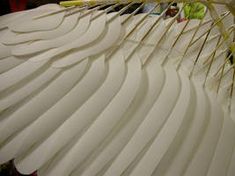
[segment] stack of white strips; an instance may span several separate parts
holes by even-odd
[[[107,13],[103,10],[72,9],[78,12],[68,14],[66,11],[35,18],[38,14],[61,10],[61,7],[52,4],[40,7],[36,9],[0,17],[0,159],[1,164],[13,159],[17,168],[21,173],[28,174],[38,169],[38,176],[196,176],[235,176],[235,145],[234,102],[230,112],[226,109],[228,100],[228,89],[232,75],[231,71],[223,78],[218,99],[215,94],[216,80],[213,76],[226,57],[226,47],[218,49],[208,76],[205,75],[209,65],[206,60],[213,51],[219,39],[220,35],[216,29],[212,30],[205,44],[192,75],[190,76],[194,61],[206,37],[198,38],[211,27],[211,22],[200,27],[194,38],[199,40],[191,47],[182,60],[182,56],[199,24],[200,20],[178,23],[173,19],[164,20],[157,16],[152,17],[147,14],[129,15],[120,16],[119,12]],[[176,44],[172,46],[179,34],[181,35]],[[208,78],[204,89],[203,81]],[[149,29],[153,26],[153,30],[148,34]]]

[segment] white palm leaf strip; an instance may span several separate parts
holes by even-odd
[[[188,162],[190,161],[193,155],[193,151],[196,149],[199,144],[201,138],[206,127],[208,123],[207,117],[208,117],[210,111],[209,110],[209,101],[207,96],[204,90],[201,85],[194,81],[193,82],[193,86],[195,87],[196,97],[196,101],[195,110],[191,118],[192,118],[191,122],[190,119],[188,123],[184,128],[180,129],[182,130],[181,135],[181,139],[176,139],[170,148],[167,155],[165,156],[161,162],[158,167],[160,169],[156,169],[154,173],[156,175],[160,173],[161,172],[165,174],[163,175],[169,175],[173,174],[177,176],[178,175],[183,175],[184,171],[187,167]],[[176,148],[178,152],[175,152],[174,148]],[[170,159],[172,156],[172,160]]]
[[[87,64],[85,60],[82,64],[79,64],[74,67],[63,72],[61,76],[56,79],[40,93],[35,96],[32,100],[27,102],[17,109],[11,113],[6,111],[6,112],[2,114],[2,119],[4,116],[8,116],[8,118],[5,117],[1,122],[0,129],[4,131],[5,132],[1,132],[1,142],[2,142],[14,133],[21,129],[34,120],[42,113],[49,108],[56,102],[61,98],[79,81],[83,74],[85,70]],[[12,125],[16,128],[12,127],[12,128],[7,125]],[[76,75],[76,78],[75,76],[71,75]],[[7,131],[4,130],[7,129]]]
[[[86,32],[86,35],[80,35],[84,33],[80,33],[78,39],[74,40],[70,43],[66,43],[66,45],[59,48],[58,49],[56,48],[54,52],[55,52],[57,51],[58,55],[60,50],[60,53],[64,53],[60,49],[64,48],[63,51],[67,51],[71,49],[74,49],[74,45],[76,45],[78,42],[78,46],[82,46],[90,43],[96,40],[102,33],[104,29],[105,25],[106,14],[104,14],[100,16],[97,20],[93,21]],[[24,50],[23,48],[18,47],[16,48],[12,51],[13,55],[21,56],[22,55],[27,55],[35,53],[35,51],[33,50],[39,50],[38,53],[40,48],[41,47],[37,48],[36,46],[40,46],[48,41],[40,41],[36,43],[31,45],[27,45],[25,48],[28,50]],[[86,41],[78,40],[81,38],[85,38],[82,36],[88,37],[87,39]],[[47,53],[45,53],[43,53],[44,59],[46,54],[47,54],[49,58],[50,55],[48,53],[50,53],[48,50]],[[96,26],[97,31],[94,30],[95,25]],[[50,43],[52,44],[49,39],[49,45]],[[48,45],[46,45],[42,47],[46,47]],[[67,49],[63,47],[67,46]],[[48,47],[43,50],[48,49],[49,49]],[[78,29],[81,30],[81,27]],[[78,41],[76,44],[75,41]],[[85,23],[85,27],[87,26]],[[62,35],[59,39],[62,37],[63,37]],[[57,39],[53,39],[51,40],[55,40]],[[54,46],[52,45],[52,47],[56,47]],[[36,48],[34,49],[30,49],[32,48]],[[89,35],[91,34],[93,34],[94,35]],[[73,45],[74,42],[75,44]],[[83,27],[82,29],[84,29]],[[79,32],[78,30],[77,32]],[[82,30],[81,32],[83,32]],[[89,37],[87,36],[91,36]]]
[[[15,24],[17,24],[17,22],[27,21],[29,19],[33,19],[38,16],[43,14],[43,15],[57,11],[61,11],[61,7],[56,4],[46,4],[48,5],[44,5],[37,8],[25,11],[23,11],[7,14],[3,16],[1,16],[0,28],[1,30],[4,29],[8,28],[12,23]],[[68,9],[65,9],[62,11],[66,10]],[[63,12],[62,15],[64,14]],[[60,14],[59,16],[61,16]]]
[[[45,131],[41,131],[41,126],[40,124],[46,123],[47,125],[48,120],[54,121],[58,121],[54,125],[60,124],[61,120],[63,122],[67,116],[62,116],[64,115],[63,113],[71,113],[74,111],[66,111],[60,112],[61,108],[58,108],[60,103],[57,101],[58,103],[54,102],[56,103],[52,108],[48,110],[44,110],[40,115],[38,119],[33,124],[23,131],[16,136],[8,145],[14,147],[12,144],[22,141],[22,136],[25,142],[17,147],[17,150],[12,150],[13,154],[11,154],[11,158],[15,156],[16,152],[21,153],[21,151],[18,151],[19,149],[25,151],[24,149],[27,149],[36,142],[40,141],[47,133],[48,130],[53,129],[53,122],[51,127],[50,128],[46,128]],[[70,94],[66,93],[64,102],[63,106],[67,105],[71,108],[77,108],[77,101],[81,102],[81,103],[87,99],[98,87],[100,83],[104,78],[106,74],[105,64],[104,64],[102,59],[99,59],[91,65],[86,74],[82,77],[81,81],[76,83],[72,89],[68,91],[72,91],[71,92]],[[74,101],[74,106],[69,106],[69,105],[66,101],[66,97],[72,97],[74,98],[70,101]],[[27,132],[32,130],[32,127],[35,127],[35,132],[39,130],[40,132],[41,133],[29,133]],[[78,93],[85,98],[81,97],[81,99],[77,100],[77,96],[74,96]],[[89,61],[85,60],[84,60],[83,64],[87,65]],[[54,116],[50,116],[50,113],[55,113],[58,115]],[[86,89],[86,85],[91,87],[90,89]],[[50,118],[52,119],[45,118],[47,117],[47,112]],[[20,148],[24,143],[25,147]],[[84,72],[86,72],[86,67],[84,67]],[[35,134],[38,136],[38,140],[36,137],[35,139]],[[7,147],[3,150],[8,149],[10,148],[6,146]],[[78,87],[78,85],[80,86],[82,87]],[[52,118],[55,117],[56,119]],[[27,134],[27,136],[24,135]]]
[[[181,87],[181,92],[179,96],[176,104],[173,110],[156,138],[151,145],[149,149],[133,171],[130,175],[142,175],[143,173],[147,175],[151,175],[155,168],[161,160],[166,151],[168,150],[171,143],[174,138],[175,140],[175,135],[178,135],[177,130],[181,127],[181,131],[183,127],[181,125],[182,121],[186,119],[189,120],[189,118],[193,116],[192,115],[194,111],[194,106],[195,102],[194,98],[195,94],[191,87],[189,86],[191,86],[189,82],[187,82],[187,78],[185,75],[185,78],[181,78]],[[192,105],[191,107],[189,106]],[[152,154],[154,153],[155,155]],[[145,163],[144,165],[142,164]]]
[[[105,26],[107,26],[106,22],[112,21],[112,18],[109,14],[108,17],[111,18],[111,19],[110,20],[106,20],[106,15],[103,10],[103,13],[96,13],[91,20],[92,20],[91,24],[88,29],[83,35],[79,34],[77,34],[70,39],[70,43],[69,44],[68,37],[65,41],[61,41],[60,43],[62,42],[66,45],[56,48],[54,52],[51,52],[54,54],[47,54],[47,57],[53,58],[54,57],[64,53],[65,52],[80,48],[85,46],[91,44],[101,37],[102,34],[106,34],[104,33],[105,29]],[[36,49],[30,49],[32,48],[36,48],[34,47],[38,45],[28,45],[28,47],[20,48],[16,48],[16,49],[12,51],[13,55],[18,55],[18,56],[22,55],[26,55],[30,54],[35,53],[34,50]],[[54,44],[53,43],[49,41],[49,44]],[[75,30],[73,34],[78,31]],[[76,39],[73,37],[77,36],[77,38]],[[91,10],[92,13],[94,10],[93,8],[93,11]],[[33,53],[29,53],[29,51],[31,52]],[[39,47],[37,50],[40,49]],[[87,26],[87,24],[84,25]],[[67,41],[66,42],[66,43],[63,42]],[[53,45],[51,46],[54,47]],[[45,60],[45,55],[44,58]]]
[[[0,54],[0,59],[5,59],[3,58],[7,57],[11,56],[11,47],[9,47],[1,43],[0,44],[0,50],[1,56]]]
[[[78,38],[85,33],[90,24],[91,13],[88,14],[82,17],[78,18],[78,21],[76,26],[73,30],[66,34],[58,37],[57,38],[53,38],[49,40],[40,40],[30,44],[31,45],[24,46],[27,47],[27,51],[23,51],[23,50],[24,49],[19,47],[15,48],[15,51],[19,50],[17,51],[23,52],[27,54],[31,54],[46,50],[55,48],[66,44],[67,43],[71,42],[75,39],[73,38]],[[50,52],[46,53],[45,51],[45,54],[47,54]]]
[[[222,130],[220,138],[217,145],[216,150],[214,154],[213,158],[210,164],[210,168],[208,171],[208,176],[212,176],[213,175],[217,176],[221,175],[225,175],[228,173],[228,169],[230,164],[234,149],[235,143],[235,142],[233,139],[235,138],[235,134],[234,129],[235,131],[234,124],[234,123],[227,113],[225,113],[224,118],[223,130]]]
[[[16,32],[9,29],[6,32],[1,38],[1,42],[4,44],[9,45],[14,45],[31,41],[38,40],[44,40],[58,38],[56,37],[62,36],[74,29],[76,26],[80,16],[80,12],[84,10],[84,8],[80,8],[74,12],[76,12],[75,14],[73,11],[68,14],[69,15],[65,14],[65,17],[61,23],[57,28],[51,30],[43,31],[36,31],[23,33],[21,32]],[[49,8],[50,6],[48,5],[44,5]],[[69,8],[65,10],[72,9],[70,8]]]
[[[65,35],[62,35],[56,38],[52,38],[51,40],[42,40],[36,41],[32,43],[29,45],[23,45],[23,47],[15,47],[12,52],[15,53],[19,53],[15,55],[28,55],[36,53],[50,49],[56,48],[63,45],[67,44],[73,41],[77,38],[78,39],[86,32],[90,24],[90,20],[92,13],[99,7],[86,11],[81,14],[82,13],[73,14],[77,16],[78,16],[77,22],[75,28],[72,29],[69,33],[65,33]],[[101,13],[96,13],[94,17],[93,18],[99,17]],[[70,16],[66,17],[70,19],[72,17]],[[50,53],[49,51],[48,53],[44,53],[46,54]],[[99,29],[97,32],[98,33]]]
[[[222,110],[219,106],[218,104],[212,102],[216,100],[211,99],[210,97],[211,107],[211,111],[210,115],[209,124],[206,131],[205,132],[203,137],[201,143],[194,154],[194,156],[185,172],[185,175],[189,175],[191,174],[195,175],[200,174],[207,174],[212,157],[220,135],[223,122],[224,118]],[[197,168],[196,169],[195,164],[197,164]]]
[[[15,44],[24,43],[29,41],[40,40],[47,40],[56,38],[60,36],[62,36],[74,29],[78,20],[78,18],[80,14],[79,13],[75,13],[77,14],[73,14],[70,18],[70,16],[65,18],[62,22],[62,24],[53,30],[45,31],[40,31],[25,33],[17,33],[13,31],[9,30],[1,37],[1,42],[4,44],[12,45]]]
[[[7,57],[0,60],[0,74],[1,74],[15,67],[24,62],[25,62],[25,59],[20,59],[13,56],[9,56],[11,57]]]
[[[8,45],[4,44],[4,39],[6,39],[6,37],[5,36],[10,32],[12,31],[8,28],[5,28],[1,30],[0,33],[0,59],[4,59],[3,58],[12,56],[12,52],[11,54],[13,48],[17,46],[18,47],[22,46],[22,44],[10,45]],[[4,22],[4,16],[2,17],[3,19]],[[30,12],[26,12],[24,13],[28,13]],[[6,16],[8,16],[7,14]],[[19,32],[18,34],[20,34]]]
[[[30,76],[37,72],[48,66],[49,62],[48,61],[50,60],[45,60],[40,62],[34,63],[29,60],[27,60],[27,61],[17,66],[12,69],[5,72],[0,75],[0,91],[2,91],[6,90],[11,87]]]
[[[43,72],[35,77],[30,81],[24,84],[24,86],[22,86],[12,87],[12,91],[8,91],[11,89],[6,90],[9,92],[4,93],[0,101],[0,111],[6,110],[6,109],[11,107],[15,105],[26,98],[31,95],[31,96],[35,95],[32,93],[35,92],[39,91],[49,84],[49,82],[51,82],[62,73],[63,70],[57,69],[53,69],[49,68],[45,71],[44,69]]]
[[[62,67],[69,66],[76,63],[89,56],[90,56],[101,53],[102,52],[108,49],[115,44],[119,40],[122,33],[121,29],[122,29],[121,23],[120,23],[119,19],[117,20],[111,20],[113,21],[109,23],[108,28],[106,28],[107,31],[105,37],[104,37],[96,44],[79,51],[76,51],[70,54],[69,54],[67,59],[62,59],[58,60],[53,63],[53,67],[58,67],[58,68]],[[113,34],[116,34],[114,37]]]
[[[228,168],[227,173],[228,176],[232,176],[234,174],[235,170],[233,166],[234,166],[235,162],[235,151],[234,149],[232,156],[231,157],[230,164]]]
[[[55,14],[47,17],[48,18],[42,18],[36,19],[32,18],[34,17],[41,14],[40,9],[37,11],[32,11],[37,14],[36,15],[34,14],[31,15],[26,13],[25,15],[20,17],[19,19],[15,20],[7,26],[13,31],[18,32],[25,32],[23,33],[29,32],[51,30],[57,28],[61,23],[65,17],[65,12]]]

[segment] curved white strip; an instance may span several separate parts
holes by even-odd
[[[76,109],[79,105],[86,101],[89,96],[99,87],[100,83],[103,79],[104,75],[104,68],[102,65],[103,60],[100,57],[101,61],[97,60],[91,67],[87,73],[84,76],[80,82],[57,103],[52,107],[48,110],[44,112],[40,117],[24,130],[18,134],[8,143],[2,147],[0,151],[1,155],[7,159],[11,159],[16,155],[21,155],[35,144],[41,141],[52,133],[54,129],[70,116]],[[45,126],[44,130],[41,130],[41,126]],[[87,60],[82,61],[87,64]],[[76,97],[81,94],[80,98]],[[86,88],[89,87],[89,89]]]
[[[117,175],[115,176],[121,175],[141,151],[144,147],[159,131],[161,127],[167,119],[171,111],[174,107],[178,97],[180,89],[180,85],[178,76],[174,69],[170,68],[165,68],[166,76],[166,81],[163,88],[162,92],[145,119],[144,120],[128,143],[122,151],[114,161],[110,167],[104,175],[104,176]]]
[[[226,112],[224,119],[224,123],[221,135],[215,151],[214,156],[211,162],[209,172],[208,170],[207,176],[219,176],[226,175],[227,173],[231,158],[232,158],[233,150],[235,146],[235,125],[233,121]]]
[[[25,63],[25,59],[22,59],[16,58],[12,56],[13,57],[7,57],[3,59],[0,60],[0,74],[1,74],[7,71],[12,69],[17,66],[23,63],[24,61]]]
[[[23,14],[20,18],[20,21],[16,20],[14,20],[14,22],[9,24],[8,26],[12,31],[19,32],[27,32],[40,31],[45,30],[45,31],[54,29],[58,27],[60,25],[64,18],[65,14],[65,12],[60,12],[62,13],[58,13],[41,18],[33,19],[33,16],[28,13],[26,13],[23,17]],[[38,13],[38,15],[42,14],[42,11],[36,10],[31,12]]]
[[[14,91],[9,93],[5,97],[5,94],[0,100],[0,111],[2,111],[12,106],[21,101],[25,98],[30,95],[32,96],[32,94],[35,90],[36,91],[41,88],[42,90],[39,91],[43,91],[43,87],[51,82],[57,76],[59,76],[59,73],[63,71],[61,69],[57,69],[49,68],[37,77],[28,83],[23,86],[18,88]]]
[[[12,47],[11,46],[7,46],[1,43],[0,44],[0,59],[10,56],[11,56],[11,49]]]
[[[47,4],[38,7],[34,9],[28,10],[17,12],[12,13],[1,16],[0,17],[0,30],[1,30],[8,27],[11,23],[21,23],[19,22],[24,21],[32,17],[32,16],[41,15],[43,14],[41,13],[49,13],[53,10],[54,11],[61,9],[61,8],[62,7],[57,4]]]
[[[143,157],[131,173],[130,176],[140,176],[144,175],[147,176],[151,176],[155,169],[161,161],[164,156],[167,152],[169,148],[172,144],[176,137],[179,138],[179,132],[183,127],[184,121],[186,121],[190,118],[192,118],[192,114],[194,113],[195,103],[195,91],[192,87],[191,83],[188,79],[188,78],[185,73],[180,72],[179,75],[181,79],[181,92],[174,108],[166,122],[157,136],[154,140],[150,147],[144,155]]]
[[[62,36],[69,32],[74,28],[77,23],[80,13],[77,13],[70,16],[64,18],[63,22],[56,28],[52,30],[48,31],[42,31],[23,33],[16,33],[12,31],[8,30],[1,38],[1,42],[4,44],[10,44],[10,45],[28,42],[28,41],[41,40],[45,40],[54,39],[58,37]],[[23,46],[18,49],[24,49],[25,46]]]
[[[0,91],[6,90],[8,88],[12,86],[17,83],[18,83],[27,77],[31,76],[32,74],[49,64],[47,59],[43,61],[36,63],[32,63],[34,62],[27,61],[22,64],[21,64],[14,68],[0,75]]]
[[[49,55],[45,58],[43,59],[52,58],[62,54],[66,52],[70,51],[74,49],[79,49],[77,48],[83,47],[94,42],[102,35],[105,30],[106,18],[106,14],[102,14],[102,15],[97,18],[97,19],[92,21],[89,27],[85,33],[77,39],[74,38],[74,36],[73,36],[73,40],[69,43],[67,43],[63,46],[56,48],[56,52],[52,55]],[[21,50],[13,50],[12,53],[17,56],[26,55],[31,54],[27,51],[31,51],[26,46],[25,50],[19,49]],[[30,48],[30,45],[29,46]]]
[[[235,146],[234,148],[233,155],[231,156],[230,165],[227,172],[227,176],[233,176],[235,172],[235,166],[234,168],[235,162]]]
[[[138,127],[142,122],[158,97],[163,87],[165,79],[164,71],[163,70],[156,61],[154,58],[147,67],[143,71],[143,77],[146,72],[146,79],[145,77],[141,84],[143,90],[138,91],[137,95],[138,97],[131,106],[126,113],[124,118],[119,125],[109,136],[106,143],[102,144],[98,149],[97,147],[95,154],[93,154],[95,158],[91,156],[89,157],[89,161],[81,164],[87,166],[84,171],[79,167],[74,172],[73,170],[72,176],[80,175],[83,176],[96,176],[102,169],[104,167],[111,164],[112,160],[117,156],[128,142]],[[101,152],[98,155],[97,152]]]
[[[37,153],[38,150],[47,150],[49,153],[47,155],[42,156],[42,160],[37,163],[38,164],[42,165],[48,158],[49,160],[52,155],[53,157],[54,152],[55,152],[61,148],[59,147],[63,147],[63,143],[66,143],[66,140],[68,143],[69,138],[65,138],[64,134],[65,135],[66,134],[64,130],[72,130],[72,128],[67,128],[63,129],[63,126],[64,128],[65,124],[76,125],[76,123],[72,123],[70,118],[68,118],[62,125],[62,127],[60,127],[50,136],[33,151],[33,153]],[[53,151],[51,151],[49,152],[50,148],[50,145],[54,145],[52,144],[50,139],[55,137],[58,138],[58,137],[61,138],[58,142],[58,140],[52,141],[57,142],[54,144],[57,144],[56,147],[57,148],[53,147]],[[100,96],[98,100],[92,99],[93,95],[92,97],[88,99],[91,100],[87,102],[81,107],[78,109],[82,109],[84,106],[85,105],[89,103],[91,104],[97,105],[97,102],[100,102]],[[94,80],[98,79],[96,77],[97,71],[101,71],[101,68],[97,67],[92,69],[95,74],[89,75],[93,77],[90,78]],[[104,61],[104,59],[99,58],[94,62],[99,62]],[[38,166],[36,164],[31,166],[31,167],[35,167],[30,169],[33,169]],[[89,120],[88,116],[85,116],[88,118],[84,119],[85,120]],[[58,132],[61,131],[62,133],[62,135]],[[74,94],[74,92],[70,95],[70,96]],[[66,139],[62,140],[62,137]],[[100,107],[94,106],[95,107],[99,108]],[[91,113],[90,111],[86,113]],[[73,113],[72,117],[75,115]],[[78,127],[77,130],[80,128],[77,126]],[[19,157],[19,161],[20,163],[20,159]],[[69,99],[65,100],[68,101]],[[73,109],[76,108],[75,106]],[[74,119],[75,120],[77,119],[71,118]],[[84,86],[83,89],[85,88]],[[99,92],[102,93],[104,92]],[[43,147],[46,146],[48,147]],[[27,155],[26,158],[27,160]],[[62,116],[61,118],[63,118]],[[104,69],[103,70],[104,72]],[[95,101],[92,101],[93,100]],[[32,158],[32,155],[31,156]]]
[[[211,106],[211,110],[210,117],[209,125],[206,130],[203,137],[202,141],[197,149],[197,151],[195,151],[194,156],[189,165],[185,173],[183,174],[186,176],[190,175],[194,176],[199,175],[206,175],[208,171],[218,141],[221,131],[223,125],[224,117],[222,110],[218,103],[216,102],[215,98],[210,95],[209,97]]]
[[[18,109],[8,115],[6,114],[4,119],[5,120],[0,123],[0,142],[2,142],[12,135],[16,132],[20,130],[32,122],[48,109],[55,103],[71,90],[72,87],[79,81],[82,76],[84,72],[86,67],[86,63],[82,63],[64,71],[63,74],[56,79],[48,86],[41,92],[35,96],[29,101],[24,104]]]
[[[139,87],[141,80],[141,65],[140,61],[137,57],[133,57],[128,64],[128,70],[127,77],[121,88],[117,94],[109,104],[104,110],[96,119],[83,135],[77,142],[61,160],[53,167],[48,170],[44,175],[58,175],[64,176],[69,174],[76,166],[81,164],[86,157],[100,144],[109,133],[116,124],[121,118],[133,100]],[[61,167],[62,165],[67,167]]]
[[[53,63],[53,67],[59,68],[69,66],[78,62],[86,57],[101,53],[102,52],[112,47],[117,43],[120,38],[122,30],[121,22],[119,17],[113,20],[108,24],[107,31],[104,37],[97,42],[99,43],[96,43],[93,45],[73,53],[67,56],[67,59],[59,59],[57,62],[57,60]]]
[[[67,119],[52,135],[41,144],[33,151],[31,156],[26,156],[25,159],[19,161],[19,167],[21,163],[24,163],[25,160],[35,159],[34,155],[43,150],[45,154],[41,161],[38,161],[37,165],[33,165],[32,167],[39,165],[38,167],[44,163],[43,161],[50,159],[55,153],[57,151],[67,142],[69,142],[74,135],[92,121],[92,119],[96,117],[110,101],[119,89],[122,84],[125,73],[124,61],[121,55],[116,55],[116,58],[114,58],[110,61],[110,65],[113,70],[108,74],[107,78],[99,89],[95,93],[92,97],[91,97],[75,112],[73,112],[72,116]],[[55,142],[51,143],[51,139],[56,139],[59,138],[64,140],[52,140]],[[95,109],[92,111],[86,111],[93,107]],[[75,122],[79,120],[79,127]],[[22,169],[27,169],[22,164]],[[117,78],[117,80],[113,80],[113,76]],[[96,79],[95,75],[93,75],[93,79]],[[74,125],[76,125],[76,128],[73,128]]]
[[[208,118],[210,111],[210,107],[209,100],[201,84],[199,84],[195,81],[193,81],[193,84],[195,88],[196,94],[196,105],[194,115],[192,113],[193,119],[188,126],[188,128],[184,135],[186,136],[182,139],[182,144],[179,146],[177,146],[177,152],[173,155],[175,156],[168,157],[168,161],[167,159],[164,164],[166,164],[160,168],[160,167],[153,173],[156,174],[160,174],[162,170],[163,172],[164,170],[164,176],[182,176],[184,171],[187,167],[189,162],[193,156],[194,152],[200,143],[202,137],[207,126],[209,121]],[[173,147],[172,150],[174,150]]]
[[[91,15],[86,15],[86,16],[79,19],[78,18],[78,22],[76,26],[73,30],[68,33],[64,35],[54,39],[48,40],[35,41],[35,42],[27,46],[27,51],[21,51],[22,54],[32,54],[47,50],[50,49],[59,47],[67,44],[81,37],[87,30],[90,24],[90,21]],[[31,60],[36,60],[37,57],[40,57],[40,55],[39,55],[34,58],[33,56]],[[44,59],[44,57],[40,58],[43,59]],[[50,51],[50,50],[48,51],[49,53]],[[46,53],[47,51],[45,52]],[[23,52],[25,53],[22,53]]]

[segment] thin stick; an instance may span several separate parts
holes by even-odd
[[[186,34],[196,29],[198,26],[197,25],[183,32],[183,34]],[[203,26],[212,22],[214,21],[211,19],[208,20],[202,23],[201,27],[203,27]],[[189,18],[188,20],[190,20]]]
[[[213,57],[212,58],[209,64],[209,68],[207,70],[205,79],[203,85],[204,88],[207,81],[208,76],[210,71],[215,58],[216,52],[219,50],[214,50],[212,54],[212,55],[211,54],[209,58]],[[216,48],[218,46],[220,42],[222,37],[220,36],[219,40],[217,41]]]
[[[87,9],[88,7],[85,6],[78,9],[75,9],[67,11],[67,14],[66,12],[65,17],[70,16],[77,13]]]
[[[181,31],[180,32],[176,38],[176,39],[173,44],[168,51],[167,55],[166,56],[163,61],[162,65],[165,65],[166,64],[173,49],[182,35],[188,25],[190,21],[191,20],[188,20]]]
[[[189,45],[191,46],[197,42],[199,40],[205,35],[210,31],[208,30],[210,30],[216,26],[217,26],[218,22],[219,23],[226,17],[231,13],[229,12],[226,13],[226,14],[213,23],[213,25],[209,28],[211,29],[209,29],[202,34],[194,41]]]
[[[227,52],[228,50],[229,49],[224,49],[220,54],[215,57],[215,59],[219,57],[223,54]],[[203,65],[206,66],[210,63],[211,59],[210,61],[210,58],[209,58],[203,62]],[[213,53],[215,51],[214,49]]]
[[[208,19],[208,20],[202,23],[201,27],[209,23],[213,22],[213,19]],[[194,27],[189,29],[183,32],[185,33],[182,34],[185,34],[194,30],[198,27],[196,26]],[[221,14],[221,18],[227,14],[227,12],[225,12]]]
[[[134,26],[135,27],[131,29],[129,33],[125,35],[125,37],[121,40],[117,46],[118,47],[116,47],[105,57],[109,57],[108,58],[112,56],[119,48],[124,42],[137,28],[148,16],[153,11],[159,6],[159,4],[155,6],[142,18],[142,19],[138,21],[138,23]],[[127,22],[126,20],[125,22]],[[136,14],[136,11],[135,12]]]
[[[158,4],[152,8],[145,16],[143,16],[141,20],[140,19],[136,25],[138,27],[151,13],[161,4]],[[133,33],[136,28],[135,26],[125,37],[123,40],[123,41],[127,39],[132,33],[132,31]]]
[[[229,66],[231,67],[224,73],[220,75],[220,76],[221,81],[227,74],[228,76],[228,74],[231,70],[235,68],[235,64],[231,65],[233,66]],[[222,70],[225,70],[225,66],[221,68],[223,69]],[[225,71],[223,71],[223,72],[224,72]]]
[[[174,47],[178,41],[179,39],[183,34],[190,21],[191,20],[187,20],[187,21],[183,28],[177,37],[172,46]]]
[[[132,14],[131,12],[131,16],[130,14],[122,23],[123,25],[125,23],[139,11],[145,4],[143,2],[136,10],[135,8],[135,12],[134,10]]]
[[[194,62],[193,67],[189,75],[189,78],[191,78],[194,72],[195,67],[203,50],[207,40],[210,34],[212,27],[207,33],[207,34],[203,42],[202,46],[201,46],[197,56]]]
[[[229,56],[227,56],[224,62],[219,68],[217,72],[212,76],[215,77],[216,77],[222,68],[223,67],[224,67],[229,60],[229,58],[233,55],[235,51],[232,51]],[[222,45],[224,41],[220,44]],[[230,33],[231,35],[231,32]],[[217,49],[218,49],[218,48],[217,47]]]
[[[231,57],[234,53],[235,51],[232,51],[229,56],[227,56],[224,63],[220,66],[218,70],[213,76],[214,77],[216,77],[221,69],[222,69],[222,66],[223,68],[228,61],[229,61],[229,57]],[[229,29],[229,34],[230,36],[233,31],[234,27],[231,27],[231,29]],[[221,47],[224,42],[225,42],[224,39],[220,45]],[[217,49],[220,47],[216,48]]]
[[[132,51],[129,55],[128,55],[126,60],[128,60],[135,52],[141,45],[141,44],[146,38],[148,36],[152,33],[151,32],[158,23],[163,17],[165,13],[168,9],[173,3],[174,1],[173,2],[168,5],[168,6],[162,13],[159,17],[151,26],[145,34],[141,39],[140,41]],[[141,65],[144,66],[144,65],[145,64]],[[148,61],[148,56],[147,59]]]
[[[141,40],[142,41],[144,41],[145,40],[148,35],[149,37],[149,35],[152,31],[154,28],[159,22],[163,17],[163,16],[171,6],[172,5],[174,1],[173,2],[169,4],[167,8],[163,11],[159,17],[153,24],[147,32],[146,34],[145,32],[145,34]]]
[[[153,24],[147,32],[141,39],[141,43],[140,41],[138,44],[131,53],[128,57],[129,59],[130,57],[141,45],[140,45],[146,38],[148,36],[152,33],[151,32],[154,28],[164,16],[164,15],[166,12],[171,6],[174,2],[173,0],[173,2],[169,4],[167,8],[163,11],[159,17]],[[161,42],[164,37],[165,37],[166,33],[166,31],[161,37],[160,39],[155,45],[152,51],[153,52],[149,52],[151,53],[147,56],[146,61],[148,61],[150,57],[151,57],[154,52],[154,51]],[[145,66],[147,62],[145,62],[141,65],[144,67]],[[175,20],[175,18],[173,18],[171,22],[172,22],[173,25],[173,23]],[[170,27],[172,25],[167,25]]]
[[[184,4],[183,8],[176,14],[166,27],[166,28],[163,35],[161,37],[159,41],[155,44],[153,49],[147,57],[145,63],[144,61],[143,66],[146,65],[154,53],[156,49],[162,41],[166,35],[167,33],[167,32],[177,19],[182,11],[186,4]],[[177,41],[179,38],[180,37],[177,37]],[[163,63],[165,62],[161,63],[161,64],[165,64]],[[168,6],[167,10],[169,8]],[[171,4],[170,5],[171,7]]]
[[[230,97],[229,102],[230,100],[229,104],[229,107],[228,108],[230,113],[231,113],[232,103],[233,96],[235,87],[235,68],[232,69],[234,69],[233,76],[232,81],[233,79],[230,91]]]
[[[228,40],[229,38],[229,32],[228,34],[227,30],[224,25],[220,19],[219,15],[216,10],[213,4],[207,2],[206,4],[209,9],[210,9],[210,13],[212,18],[218,27],[220,32],[222,36],[225,41],[228,48],[230,47],[230,44]],[[231,48],[232,52],[235,48]]]
[[[225,67],[223,67],[221,73],[218,83],[217,90],[216,92],[218,96],[219,92],[219,91],[222,80],[224,72]]]
[[[234,54],[230,53],[226,58],[222,65],[220,66],[218,70],[214,75],[214,77],[216,77],[222,68],[226,66],[225,65],[229,62],[229,58]]]
[[[123,7],[119,12],[118,10],[118,13],[111,17],[108,21],[110,22],[111,21],[125,12],[128,8],[134,4],[136,3],[134,2],[129,3],[127,6]]]
[[[201,26],[202,26],[203,20],[204,19],[206,15],[205,15],[202,20],[201,20],[194,33],[191,39],[190,40],[189,44],[187,45],[186,49],[183,54],[179,62],[176,67],[177,72],[179,69],[180,68],[185,56],[186,56],[186,54],[188,51],[190,47],[190,45],[195,37]],[[206,13],[208,12],[207,10]]]
[[[91,21],[94,20],[100,16],[111,11],[112,10],[116,7],[120,5],[121,4],[115,4],[102,11],[98,14],[92,17],[91,20]],[[96,10],[96,8],[91,9],[91,11],[95,11],[100,9],[104,7],[105,6],[107,5],[101,5],[103,6],[98,6]]]
[[[217,89],[217,95],[219,92],[220,86],[223,79],[232,69],[235,69],[235,64],[234,64],[224,73],[225,68],[226,64],[224,64],[222,68],[222,69],[219,79]],[[221,70],[220,68],[219,71]]]
[[[44,13],[44,14],[33,17],[32,19],[38,19],[52,15],[60,13],[71,10],[79,7],[73,6],[70,7],[61,9],[46,13]],[[81,8],[80,6],[79,8]]]

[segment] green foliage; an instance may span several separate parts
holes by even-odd
[[[185,6],[184,10],[185,18],[190,19],[201,19],[205,16],[206,6],[201,3],[197,2],[195,3],[190,3]]]

